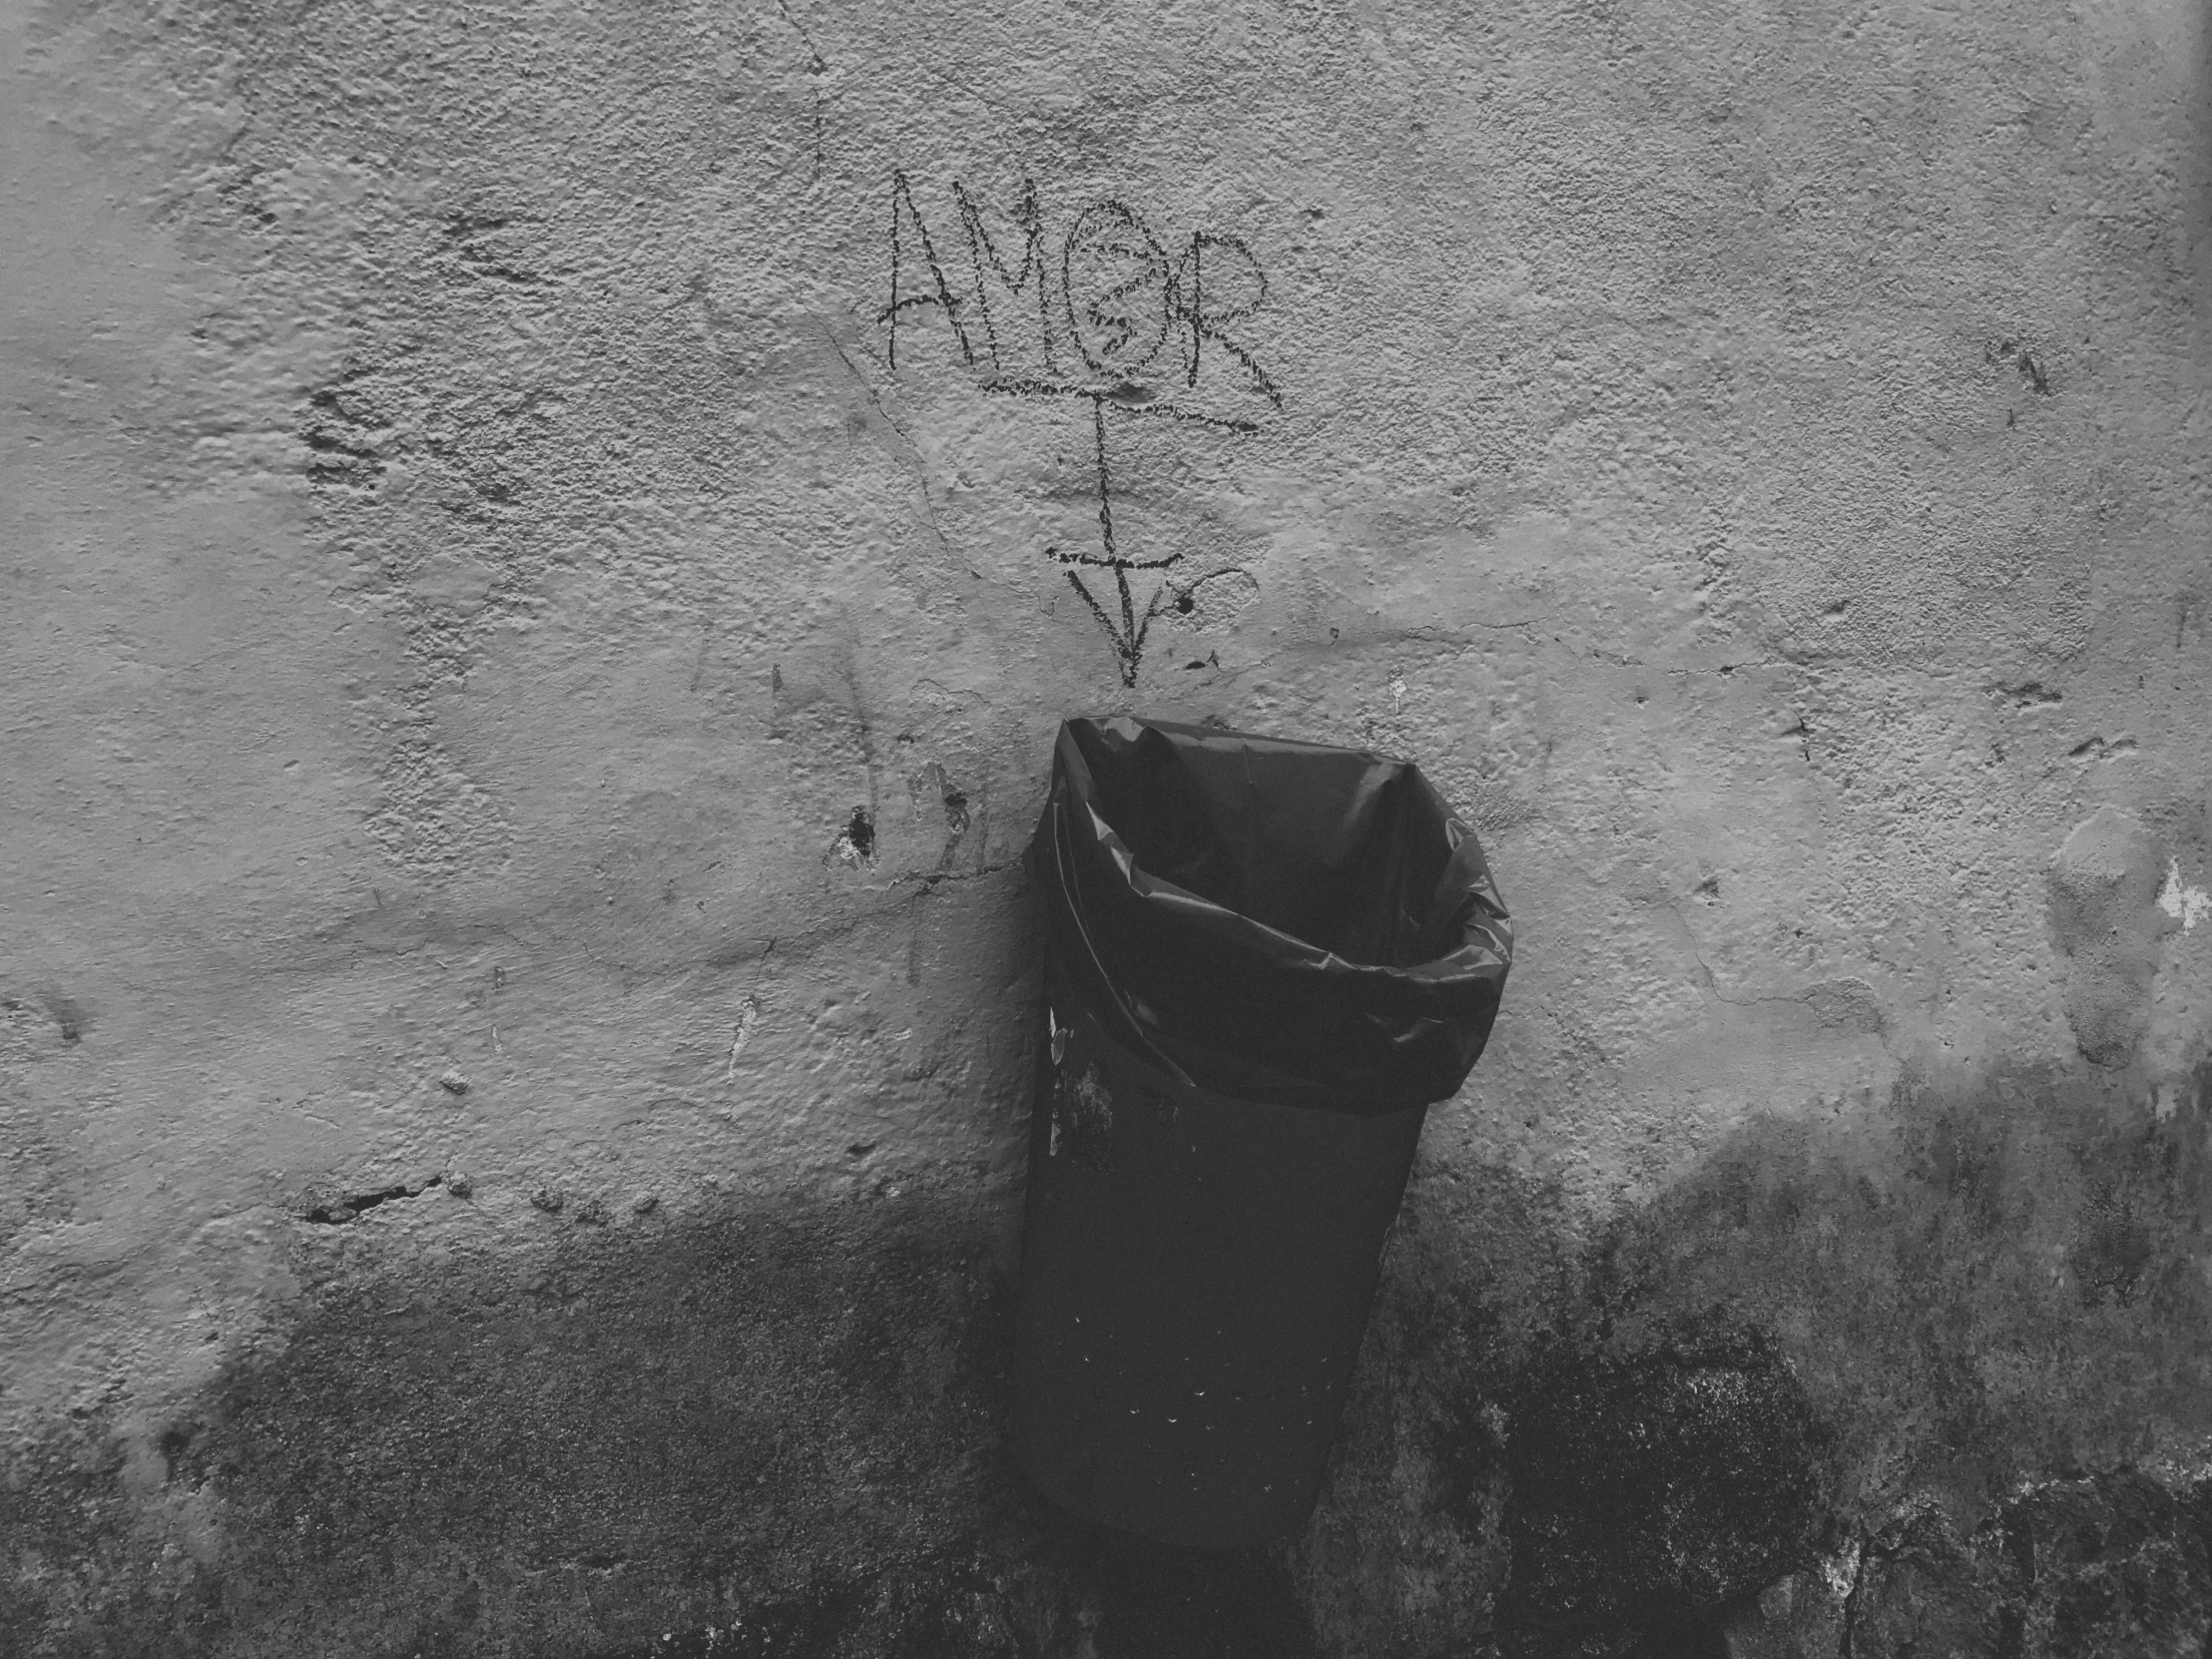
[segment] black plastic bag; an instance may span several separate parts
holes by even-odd
[[[1413,765],[1356,751],[1188,726],[1125,719],[1067,721],[1059,735],[1052,792],[1030,852],[1032,874],[1045,885],[1055,952],[1071,967],[1092,955],[1098,983],[1131,1022],[1123,1040],[1190,1083],[1248,1099],[1373,1114],[1448,1098],[1461,1085],[1487,1039],[1510,960],[1510,925],[1478,844]]]
[[[1080,1514],[1176,1543],[1256,1544],[1296,1529],[1314,1501],[1426,1106],[1457,1090],[1486,1042],[1510,959],[1510,925],[1477,843],[1412,765],[1357,751],[1128,718],[1065,723],[1028,866],[1043,901],[1048,1008],[1032,1122],[1012,1432],[1015,1457],[1049,1495]]]

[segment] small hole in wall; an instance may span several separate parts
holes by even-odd
[[[194,1434],[194,1427],[186,1425],[173,1425],[162,1432],[157,1441],[157,1448],[166,1462],[165,1479],[173,1480],[177,1472],[177,1464],[189,1446]]]
[[[846,836],[854,850],[863,858],[871,857],[875,838],[875,829],[870,816],[864,807],[855,806],[845,831]]]

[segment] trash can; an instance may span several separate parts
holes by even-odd
[[[1042,905],[1047,1015],[1039,1037],[1016,1327],[1011,1450],[1030,1479],[1064,1509],[1177,1545],[1251,1546],[1295,1532],[1315,1502],[1426,1108],[1457,1090],[1486,1042],[1510,960],[1510,923],[1476,839],[1411,764],[1367,753],[1186,725],[1118,718],[1066,721],[1057,738],[1051,792],[1026,857]]]

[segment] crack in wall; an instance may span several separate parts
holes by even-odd
[[[379,1189],[334,1198],[312,1206],[300,1212],[298,1219],[314,1225],[341,1225],[351,1222],[359,1215],[393,1201],[416,1198],[444,1184],[443,1175],[435,1175],[412,1187],[402,1183]]]

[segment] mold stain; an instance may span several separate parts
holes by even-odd
[[[1299,1583],[1325,1644],[1399,1659],[1481,1640],[1526,1655],[1724,1650],[1716,1644],[1778,1584],[1842,1617],[1823,1574],[1916,1505],[1958,1517],[1969,1533],[2034,1485],[2088,1477],[2126,1481],[2156,1458],[2187,1460],[2212,1432],[2212,1063],[2153,1098],[2130,1074],[2077,1066],[1997,1070],[1966,1083],[1907,1078],[1885,1104],[1755,1119],[1667,1189],[1597,1221],[1581,1220],[1556,1187],[1474,1162],[1424,1167],[1408,1191],[1323,1507],[1294,1551]],[[2118,1601],[2067,1645],[2001,1648],[2001,1597],[1954,1561],[1944,1582],[1972,1607],[1973,1642],[1920,1652],[2137,1652]],[[1806,1644],[1728,1649],[1754,1655],[1838,1652],[1833,1628]],[[1907,1651],[1863,1640],[1860,1656]],[[1744,1409],[1707,1411],[1740,1393]]]
[[[752,1659],[1021,1659],[1080,1650],[1101,1659],[1304,1659],[1306,1623],[1280,1564],[1257,1552],[1177,1551],[1070,1521],[1025,1490],[995,1448],[1004,1399],[1006,1288],[989,1267],[995,1218],[958,1195],[921,1185],[896,1209],[793,1198],[742,1214],[552,1232],[515,1254],[430,1266],[391,1242],[346,1253],[302,1247],[309,1297],[278,1348],[241,1365],[149,1432],[142,1457],[162,1472],[151,1503],[125,1485],[138,1441],[97,1408],[64,1422],[11,1468],[11,1501],[0,1513],[0,1628],[26,1652],[180,1658],[275,1651],[449,1656],[499,1651],[599,1659],[729,1655]],[[218,1517],[219,1540],[181,1549],[192,1513]]]
[[[422,1260],[398,1231],[300,1227],[293,1270],[308,1290],[281,1342],[142,1428],[90,1406],[12,1457],[0,1527],[0,1626],[64,1654],[516,1651],[608,1659],[650,1654],[1267,1659],[1338,1651],[1400,1659],[1484,1646],[1521,1658],[1835,1651],[1848,1607],[1860,1659],[1951,1630],[1965,1653],[2154,1652],[2129,1632],[2181,1632],[2212,1590],[2185,1495],[2129,1468],[2162,1445],[2212,1432],[2212,1405],[2193,1382],[2212,1364],[2212,1065],[2150,1104],[2121,1076],[2089,1068],[1996,1072],[1964,1086],[1910,1080],[1882,1107],[1755,1120],[1670,1187],[1605,1219],[1579,1221],[1556,1189],[1475,1163],[1430,1163],[1410,1191],[1321,1511],[1285,1552],[1173,1552],[1084,1530],[1026,1494],[999,1451],[1009,1288],[989,1265],[1005,1219],[944,1182],[917,1181],[896,1207],[790,1197],[743,1212],[531,1228],[508,1254]]]
[[[511,1255],[429,1267],[395,1244],[342,1257],[303,1243],[297,1266],[315,1283],[280,1351],[239,1366],[162,1432],[156,1451],[171,1494],[221,1515],[221,1559],[201,1567],[136,1509],[119,1480],[132,1446],[98,1416],[64,1426],[18,1470],[37,1500],[0,1511],[0,1622],[21,1638],[70,1636],[58,1653],[234,1651],[286,1632],[306,1650],[457,1654],[507,1642],[517,1651],[576,1653],[717,1623],[810,1595],[825,1575],[855,1577],[974,1531],[992,1493],[988,1450],[997,1366],[988,1218],[963,1202],[920,1193],[893,1211],[792,1203],[745,1216],[547,1231]]]

